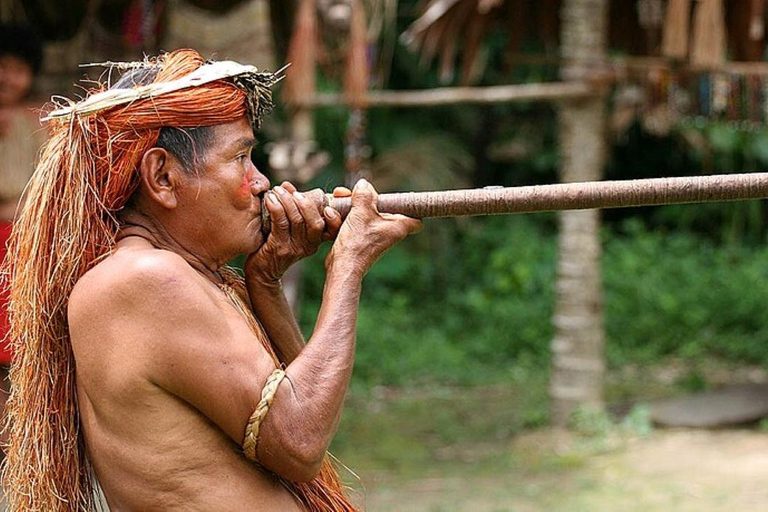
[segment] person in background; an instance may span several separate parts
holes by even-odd
[[[23,25],[0,24],[0,261],[4,261],[7,249],[6,245],[12,229],[12,223],[25,187],[33,171],[35,158],[45,138],[45,133],[40,124],[36,106],[26,102],[31,92],[34,77],[42,65],[42,43],[31,28]],[[5,339],[8,327],[6,286],[4,281],[0,282],[0,415],[4,414],[5,404],[8,394],[8,367],[12,355]],[[4,432],[0,440],[4,446],[6,439]]]

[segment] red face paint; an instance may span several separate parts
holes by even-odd
[[[253,170],[249,169],[246,173],[244,173],[242,182],[238,189],[238,196],[243,199],[248,199],[251,194],[251,186],[255,178]]]

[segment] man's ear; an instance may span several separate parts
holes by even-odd
[[[143,188],[147,197],[167,209],[175,209],[178,203],[178,188],[182,180],[183,169],[177,159],[165,149],[154,146],[143,154],[140,164],[140,175]]]

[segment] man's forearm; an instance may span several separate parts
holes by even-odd
[[[280,281],[266,282],[246,274],[246,284],[249,296],[255,316],[257,317],[283,362],[288,365],[296,358],[304,346],[305,341],[284,293]]]
[[[356,323],[361,286],[361,275],[347,271],[330,264],[322,303],[315,330],[306,346],[286,370],[286,380],[279,389],[260,436],[259,453],[265,455],[280,453],[285,454],[279,460],[273,457],[272,461],[275,466],[269,468],[279,474],[291,473],[295,466],[319,463],[337,427],[346,391],[351,375],[354,359]]]

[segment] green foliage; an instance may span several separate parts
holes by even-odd
[[[424,232],[399,245],[382,258],[366,277],[360,310],[354,386],[370,387],[376,385],[416,385],[427,381],[460,384],[484,384],[524,379],[547,372],[554,292],[556,236],[549,216],[512,217],[428,222]],[[719,247],[707,239],[686,233],[669,234],[649,231],[638,221],[626,221],[619,233],[604,230],[604,272],[607,354],[611,366],[652,363],[670,355],[690,362],[706,357],[768,365],[768,318],[764,313],[768,293],[768,249],[745,246]],[[319,306],[324,275],[321,255],[307,264],[302,323],[309,334]],[[695,372],[680,385],[691,390],[701,389],[707,382]],[[547,419],[534,410],[525,421],[535,426]]]
[[[468,384],[509,378],[512,367],[518,362],[541,367],[546,358],[546,347],[552,334],[550,322],[553,301],[552,282],[554,271],[554,239],[523,218],[474,220],[458,228],[451,241],[429,239],[430,226],[420,235],[395,248],[382,258],[367,276],[360,308],[355,379],[366,384],[402,384],[430,380]],[[306,302],[302,308],[304,325],[308,327],[316,314],[322,288],[322,268],[319,257],[315,265],[307,265]],[[442,254],[442,258],[432,261],[431,254]]]
[[[639,123],[630,128],[620,141],[614,146],[606,173],[606,179],[625,179],[752,172],[768,166],[768,129],[741,130],[732,123],[713,122],[699,124],[684,124],[667,137],[655,137],[643,131]],[[690,232],[703,235],[720,244],[739,245],[746,243],[756,247],[764,242],[768,228],[765,202],[746,201],[733,203],[705,203],[692,207],[687,205],[652,208],[609,210],[605,212],[605,217],[611,227],[619,226],[626,219],[640,220],[649,230],[660,229]]]
[[[630,435],[641,437],[648,437],[653,431],[653,425],[651,417],[651,409],[646,405],[640,404],[634,407],[633,407],[629,414],[622,420],[620,426],[623,431]]]
[[[536,425],[526,423],[525,418],[531,414],[540,414],[546,411],[546,375],[538,373],[525,382],[508,382],[502,385],[470,388],[436,385],[412,385],[402,389],[375,387],[368,389],[354,389],[347,397],[347,409],[355,412],[343,415],[338,433],[333,442],[332,451],[353,468],[366,472],[368,465],[404,473],[422,475],[461,463],[460,472],[468,470],[490,474],[516,464],[515,457],[508,447],[511,440],[525,429]]]
[[[608,414],[602,408],[590,407],[586,406],[577,408],[571,415],[569,422],[570,429],[575,433],[582,436],[595,438],[608,436],[614,427],[614,423]]]
[[[624,235],[608,235],[605,246],[604,272],[606,291],[606,326],[609,340],[607,347],[609,358],[615,364],[633,360],[652,360],[672,354],[687,358],[710,355],[748,362],[761,363],[768,361],[768,322],[764,313],[768,297],[768,288],[761,286],[768,278],[768,252],[765,248],[731,247],[716,247],[713,243],[686,233],[671,235],[648,231],[636,222],[627,222]]]
[[[576,454],[580,453],[584,455],[607,452],[620,448],[625,445],[628,439],[649,436],[653,431],[650,410],[646,405],[637,405],[622,420],[617,421],[601,408],[586,406],[579,407],[574,410],[569,419],[569,429],[577,436],[575,446]]]
[[[360,310],[354,386],[403,385],[427,381],[467,384],[507,381],[520,371],[547,373],[554,294],[556,239],[552,215],[430,221],[423,233],[390,251],[366,278]],[[689,361],[709,356],[768,365],[768,321],[762,313],[768,296],[758,284],[766,281],[768,251],[762,247],[768,228],[764,202],[749,202],[604,211],[604,275],[608,359],[611,365],[652,362],[670,355]],[[368,111],[368,141],[372,149],[373,181],[391,189],[453,188],[458,186],[513,185],[555,182],[558,163],[556,110],[540,103],[484,106],[470,105],[399,109],[375,108]],[[748,171],[768,165],[768,130],[744,131],[716,121],[702,126],[684,125],[665,138],[653,137],[637,124],[614,145],[606,178],[617,179]],[[332,154],[332,165],[310,185],[329,189],[345,180],[343,143],[349,114],[343,107],[317,109],[316,134],[320,147]],[[418,57],[398,44],[387,89],[425,89],[440,85],[435,69],[419,69]],[[488,41],[490,62],[483,84],[536,81],[549,77],[550,69],[514,65],[513,76],[503,74],[498,55],[503,46],[492,33]],[[322,255],[308,265],[301,325],[309,332],[319,306],[323,276]],[[707,382],[694,371],[681,385],[687,389],[701,389]],[[321,77],[320,89],[338,89],[337,83]],[[526,421],[537,425],[544,417],[534,411]],[[412,19],[402,15],[398,20],[401,32]]]

